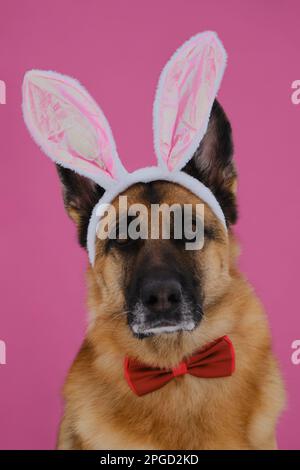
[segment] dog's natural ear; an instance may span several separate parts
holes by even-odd
[[[211,189],[218,201],[225,215],[227,224],[233,224],[237,221],[236,184],[236,170],[232,159],[233,153],[233,147],[231,125],[220,104],[215,100],[211,113],[208,126],[207,131],[193,157],[182,170],[199,180]]]
[[[87,231],[92,211],[94,207],[98,202],[104,191],[99,185],[89,178],[80,175],[69,169],[67,169],[57,164],[55,164],[62,184],[64,204],[67,212],[73,221],[76,223],[78,232],[78,237],[80,245],[86,248],[87,240]]]

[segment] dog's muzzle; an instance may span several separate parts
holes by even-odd
[[[192,301],[187,298],[184,294],[182,286],[180,282],[176,277],[161,273],[157,278],[151,277],[145,277],[142,281],[140,286],[139,297],[134,306],[130,309],[129,324],[134,334],[140,337],[144,337],[155,334],[172,333],[180,331],[191,331],[196,327],[198,322],[195,313],[195,307]]]

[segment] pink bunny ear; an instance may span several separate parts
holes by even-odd
[[[106,189],[125,171],[118,157],[113,137],[108,122],[96,103],[81,85],[77,81],[61,74],[36,70],[26,72],[23,83],[23,108],[24,118],[30,133],[36,142],[51,159],[65,167],[94,180]]]
[[[226,64],[226,52],[216,34],[212,32],[205,32],[195,36],[181,46],[166,65],[160,77],[154,105],[154,145],[159,164],[170,171],[179,170],[188,162],[198,147],[207,129],[211,109],[221,81]]]

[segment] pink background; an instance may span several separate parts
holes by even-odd
[[[300,34],[299,25],[300,1],[259,0],[147,0],[0,0],[0,78],[7,84],[7,105],[0,105],[1,191],[1,224],[0,228],[1,276],[0,338],[7,343],[7,365],[0,367],[0,449],[54,448],[61,407],[60,390],[68,368],[82,340],[86,324],[84,272],[87,261],[85,252],[79,248],[75,239],[75,229],[64,213],[57,176],[53,164],[43,156],[28,134],[21,115],[21,85],[24,72],[32,68],[51,69],[78,78],[100,103],[112,126],[119,150],[129,169],[154,161],[152,142],[152,102],[159,73],[172,52],[193,34],[208,29],[217,31],[229,54],[228,66],[219,97],[232,122],[235,140],[235,156],[239,172],[240,220],[236,230],[244,247],[240,264],[265,304],[273,332],[274,344],[286,382],[289,396],[287,408],[279,423],[278,436],[280,448],[300,448],[300,397],[299,388],[300,368],[291,364],[291,342],[300,337],[298,264],[299,260],[299,124],[300,108],[291,103],[291,83],[300,77],[299,52]]]

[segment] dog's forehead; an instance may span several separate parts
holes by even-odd
[[[170,206],[174,204],[185,205],[191,205],[194,207],[203,205],[206,220],[209,222],[219,224],[215,216],[207,204],[206,204],[198,197],[190,191],[179,184],[166,181],[159,181],[161,180],[148,183],[138,183],[133,185],[119,195],[122,196],[126,196],[127,200],[126,206],[121,206],[121,211],[123,207],[127,207],[134,204],[143,204],[147,207],[149,207],[153,204],[166,204]],[[120,211],[119,198],[118,196],[112,203],[115,208],[117,213]]]
[[[128,204],[142,203],[146,205],[153,204],[167,203],[168,204],[192,204],[201,203],[202,201],[190,191],[178,184],[166,181],[155,181],[148,183],[135,183],[119,195],[126,196]],[[113,205],[118,206],[118,197],[113,201]]]

